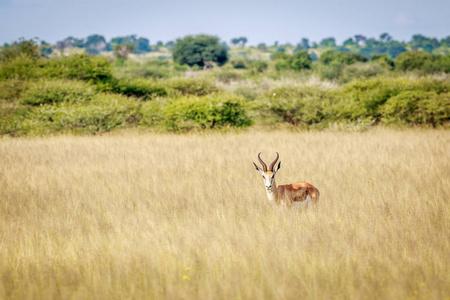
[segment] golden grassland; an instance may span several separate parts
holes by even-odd
[[[93,137],[67,136],[26,139],[2,139],[0,143],[0,298],[9,299],[78,299],[402,299],[450,299],[450,132],[438,130],[397,130],[375,129],[364,133],[336,132],[311,132],[295,133],[287,131],[230,133],[195,135],[117,134]],[[283,165],[277,175],[277,184],[306,180],[320,189],[321,197],[318,210],[276,210],[268,203],[261,178],[251,165],[260,150],[265,161],[270,161],[278,150]]]

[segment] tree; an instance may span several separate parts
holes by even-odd
[[[180,64],[186,64],[190,66],[199,65],[197,66],[203,67],[206,62],[214,62],[221,66],[228,60],[227,51],[220,43],[218,37],[206,35],[198,35],[196,36],[187,36],[181,39],[177,39],[172,53],[174,61]]]
[[[402,53],[407,51],[407,50],[404,46],[399,44],[394,44],[396,45],[389,45],[387,50],[387,54],[392,58],[396,58],[398,56]]]
[[[245,37],[240,37],[240,41],[242,46],[244,47],[245,45],[248,41],[249,40]]]
[[[133,53],[138,53],[147,52],[151,51],[150,45],[150,41],[148,39],[144,38],[139,38],[138,39],[136,35],[128,35],[130,36],[117,37],[113,38],[110,43],[114,49],[116,49],[116,45],[126,45],[130,44],[133,45]]]
[[[291,56],[283,52],[279,52],[272,56],[272,61],[276,61],[275,68],[278,70],[290,69],[295,71],[299,71],[305,69],[311,69],[312,65],[312,57],[308,54],[306,50],[302,50],[296,52]]]
[[[367,62],[368,59],[366,57],[359,54],[346,52],[340,52],[332,50],[327,50],[329,51],[326,51],[320,55],[319,60],[322,64],[327,65],[331,65],[332,63],[342,65],[349,65],[358,62]]]
[[[392,38],[388,33],[384,33],[380,35],[380,40],[385,43],[389,42],[389,40],[390,42]]]
[[[386,65],[391,68],[394,67],[394,61],[390,59],[388,55],[386,54],[373,54],[370,59],[371,61],[380,63]]]
[[[312,59],[310,55],[308,54],[306,50],[302,50],[294,53],[288,60],[289,64],[289,68],[296,71],[299,71],[303,69],[311,69],[312,63]]]
[[[174,46],[174,42],[172,41],[168,41],[165,45],[167,48],[172,49],[173,49]]]
[[[230,49],[226,42],[224,40],[221,44],[223,48],[227,51],[230,50]]]
[[[367,38],[363,35],[362,35],[359,34],[354,36],[355,40],[356,43],[360,46],[366,45],[365,44],[367,40]]]
[[[440,45],[439,41],[435,38],[431,39],[419,34],[415,34],[417,35],[413,35],[411,43],[410,43],[412,50],[419,50],[421,49],[425,51],[425,52],[432,53],[432,51],[436,48],[440,47]]]
[[[302,38],[301,42],[297,44],[296,49],[295,47],[294,52],[296,52],[302,50],[308,49],[310,48],[309,41],[307,38]]]
[[[48,43],[44,41],[41,41],[40,50],[41,54],[46,57],[48,58],[48,57],[53,51],[53,46]]]
[[[91,35],[87,37],[85,45],[86,47],[90,47],[95,46],[101,43],[105,43],[106,45],[106,41],[104,37],[100,35]]]
[[[5,61],[10,61],[20,56],[26,56],[35,59],[37,59],[43,56],[37,43],[37,42],[32,39],[28,40],[22,38],[15,42],[10,45],[6,45],[1,49],[0,56],[0,61],[4,62]]]
[[[73,48],[71,47],[84,48],[85,46],[85,41],[84,39],[80,39],[70,36],[65,39],[57,42],[57,48],[58,50],[62,50],[65,48]]]
[[[331,37],[323,39],[320,43],[320,46],[327,47],[336,47],[336,42],[335,38]]]
[[[431,54],[423,52],[417,51],[408,51],[400,54],[395,60],[395,68],[404,71],[410,70],[423,69],[426,65],[431,63],[433,58]]]
[[[119,59],[127,59],[129,54],[135,50],[135,48],[133,44],[129,43],[130,44],[116,44],[114,47],[114,55]]]
[[[442,39],[441,42],[442,45],[450,46],[450,36],[446,36],[448,37]]]
[[[233,38],[232,37],[231,42],[234,46],[237,46],[240,42],[240,38]]]
[[[284,52],[277,52],[271,56],[271,60],[273,61],[280,60],[287,60],[289,57],[289,55]]]
[[[241,36],[241,37],[231,39],[231,43],[236,46],[239,44],[241,44],[241,46],[245,46],[245,45],[247,42],[248,41],[246,37]]]
[[[267,51],[267,45],[264,43],[259,43],[257,46],[258,49],[262,51]]]
[[[148,39],[144,38],[138,38],[133,44],[135,48],[134,53],[150,52],[151,50],[150,46],[150,42]]]
[[[96,35],[91,35],[87,37],[86,41],[85,46],[89,54],[97,54],[102,51],[106,50],[107,46],[106,40],[103,36],[95,34]]]
[[[349,38],[343,42],[343,46],[352,46],[357,44],[353,41],[353,40],[352,38]]]

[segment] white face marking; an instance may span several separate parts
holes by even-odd
[[[269,174],[263,174],[263,178],[266,190],[272,190],[274,179],[275,174],[273,173]]]

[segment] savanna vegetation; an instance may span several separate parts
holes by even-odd
[[[450,119],[450,55],[434,55],[418,51],[407,51],[392,59],[386,55],[374,55],[370,59],[360,54],[331,50],[324,51],[316,62],[305,49],[292,53],[275,52],[270,61],[252,61],[241,58],[230,58],[218,38],[202,35],[177,40],[173,47],[174,61],[161,60],[133,61],[118,48],[122,53],[115,61],[107,57],[78,54],[47,59],[41,52],[41,47],[32,41],[23,40],[3,49],[0,55],[0,134],[9,136],[42,135],[67,132],[92,134],[105,132],[118,128],[134,127],[159,131],[181,131],[240,128],[251,126],[287,127],[313,129],[337,128],[363,130],[375,125],[447,127]],[[118,39],[116,45],[124,45]]]
[[[1,139],[0,144],[0,299],[11,299],[299,299],[447,299],[450,295],[449,258],[450,238],[450,135],[444,130],[410,130],[396,131],[380,128],[364,132],[325,132],[249,131],[241,133],[194,135],[140,134],[109,134],[101,137],[83,136],[66,136],[26,139]],[[283,164],[277,175],[278,184],[307,180],[320,189],[321,197],[317,210],[296,211],[276,210],[268,202],[261,177],[251,164],[261,150],[263,159],[270,160],[279,151]]]
[[[373,42],[358,36],[344,44],[347,51],[338,47],[331,37],[311,47],[305,38],[298,46],[280,45],[248,47],[246,37],[233,38],[231,48],[214,37],[196,36],[150,46],[148,39],[127,36],[107,41],[97,34],[85,40],[72,39],[56,46],[21,40],[0,48],[0,298],[10,299],[432,299],[450,298],[450,222],[450,135],[450,55],[446,51],[446,39],[428,48],[428,41],[416,37],[414,47],[404,44],[405,52],[383,34],[383,45],[391,44],[394,50],[368,55],[365,47]],[[284,165],[277,175],[277,184],[306,180],[318,188],[321,194],[318,210],[278,210],[268,204],[260,176],[251,165],[260,151],[267,161],[277,150]]]

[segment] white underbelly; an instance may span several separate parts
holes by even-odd
[[[306,201],[299,202],[301,201],[296,201],[293,203],[293,207],[297,208],[301,208],[308,207],[310,205],[311,201],[311,199],[309,195],[308,194],[305,200]]]

